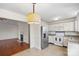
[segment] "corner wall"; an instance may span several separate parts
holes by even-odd
[[[22,22],[11,20],[7,20],[5,21],[1,21],[0,24],[0,40],[10,39],[15,38],[19,38],[20,40],[20,34],[23,33],[24,35],[24,42],[29,43],[28,34],[28,24],[24,22]]]
[[[15,21],[11,21],[7,20],[6,21],[0,22],[0,40],[6,39],[17,38],[18,38],[17,35],[18,34],[17,31],[18,33],[17,27],[17,23]]]

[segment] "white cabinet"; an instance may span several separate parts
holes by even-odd
[[[48,42],[50,43],[54,43],[55,45],[62,46],[68,46],[68,39],[71,39],[68,37],[56,36],[49,36]]]
[[[78,15],[75,21],[75,31],[79,32],[79,18]]]
[[[79,36],[79,33],[77,32],[65,32],[65,35],[68,36]]]
[[[78,54],[79,50],[79,43],[73,42],[68,42],[68,56],[79,56],[79,52]]]
[[[68,46],[68,41],[69,37],[64,37],[64,41],[63,45],[66,46]]]
[[[74,25],[74,21],[70,21],[72,22],[66,22],[62,23],[62,22],[54,24],[49,25],[49,31],[74,31],[74,27],[75,29]]]
[[[75,19],[75,31],[79,32],[79,13]]]
[[[48,42],[50,43],[54,43],[54,36],[49,36],[49,38]]]
[[[30,24],[30,48],[36,48],[41,50],[41,30],[40,32],[41,28],[41,25],[39,24]]]
[[[47,27],[49,27],[49,31],[63,31],[64,30],[63,23],[60,23],[56,24],[52,24]]]
[[[79,33],[79,17],[77,21],[78,22],[77,25],[77,30]]]
[[[79,31],[78,27],[79,28],[78,24],[79,26],[79,22],[77,18],[75,20],[75,31],[78,32]]]
[[[64,31],[74,31],[74,22],[75,21],[71,22],[64,23]]]

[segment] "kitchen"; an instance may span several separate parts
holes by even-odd
[[[0,4],[0,15],[1,15],[0,17],[3,17],[4,19],[13,20],[13,21],[10,22],[13,22],[14,21],[13,25],[14,23],[19,26],[16,27],[16,31],[15,34],[12,30],[11,32],[13,33],[12,36],[12,38],[14,34],[20,39],[21,39],[20,34],[22,34],[24,38],[24,42],[26,42],[30,44],[30,46],[29,50],[35,48],[33,49],[38,49],[40,51],[44,51],[45,49],[49,49],[47,50],[46,50],[44,54],[47,53],[48,50],[50,53],[46,54],[48,55],[52,55],[54,54],[55,56],[56,51],[53,53],[52,54],[51,51],[55,51],[53,50],[55,46],[56,47],[63,48],[68,51],[66,52],[65,56],[69,55],[68,56],[70,55],[79,55],[78,53],[77,54],[76,53],[76,52],[79,52],[78,51],[77,47],[78,49],[79,45],[76,45],[76,43],[79,44],[78,41],[79,43],[78,37],[79,39],[79,11],[78,13],[79,7],[78,9],[79,4],[73,3],[69,4],[71,3],[54,3],[56,4],[50,3],[43,3],[35,4],[36,6],[35,10],[36,9],[35,13],[36,12],[41,16],[39,16],[36,14],[34,14],[38,16],[38,18],[35,19],[41,20],[36,24],[29,24],[28,20],[27,20],[25,15],[30,13],[27,12],[32,11],[31,9],[30,9],[32,5],[31,3],[27,4],[22,4],[24,3],[18,4],[19,3],[15,4],[16,3],[12,4],[8,4],[4,3],[5,4]],[[22,7],[19,6],[27,6],[26,8]],[[62,49],[59,49],[59,53],[60,52]],[[76,49],[73,49],[73,47],[76,47]],[[11,5],[15,7],[13,7],[9,6]],[[24,15],[19,15],[22,13]],[[2,26],[0,26],[2,29],[3,23]],[[28,17],[29,19],[29,15],[27,15]],[[11,37],[9,34],[9,38]],[[52,49],[49,47],[53,47]],[[43,53],[39,54],[42,55],[42,54]],[[3,33],[2,30],[1,32]],[[27,29],[26,27],[27,25]],[[59,55],[61,54],[57,54]],[[64,55],[63,53],[62,55]],[[18,8],[20,9],[17,9]],[[6,28],[6,25],[5,26]],[[19,34],[16,34],[17,33]],[[2,38],[2,35],[1,36]]]
[[[79,29],[79,18],[78,13],[75,17],[67,18],[66,20],[66,17],[64,21],[60,20],[62,21],[51,22],[53,23],[50,22],[49,25],[49,43],[50,43],[60,46],[66,47],[68,51],[68,55],[71,55],[69,56],[73,55],[79,55],[79,54],[77,54],[78,50],[73,48],[75,48],[75,44],[74,46],[75,42],[77,45],[76,44],[77,49],[79,45],[78,46],[79,39],[78,41],[79,37],[79,31],[78,33]]]

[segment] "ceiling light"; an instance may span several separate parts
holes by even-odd
[[[62,17],[55,17],[57,18],[53,18],[53,20],[58,20]]]
[[[35,12],[35,3],[33,3],[33,12],[28,13],[27,15],[27,19],[29,24],[39,24],[40,22],[41,17],[36,13]]]
[[[79,13],[79,11],[74,11],[76,12],[72,12],[71,16],[77,16]]]

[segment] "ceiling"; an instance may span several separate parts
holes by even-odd
[[[77,13],[79,10],[79,3],[40,3],[38,4],[37,2],[36,7],[36,11],[42,18],[42,20],[44,20],[48,22],[54,21],[54,20],[56,17],[61,18],[71,17],[76,15],[76,11]],[[25,3],[27,4],[23,3],[0,3],[0,8],[3,9],[9,10],[15,12],[25,15],[26,15],[30,12],[32,11],[32,4],[30,3]]]

